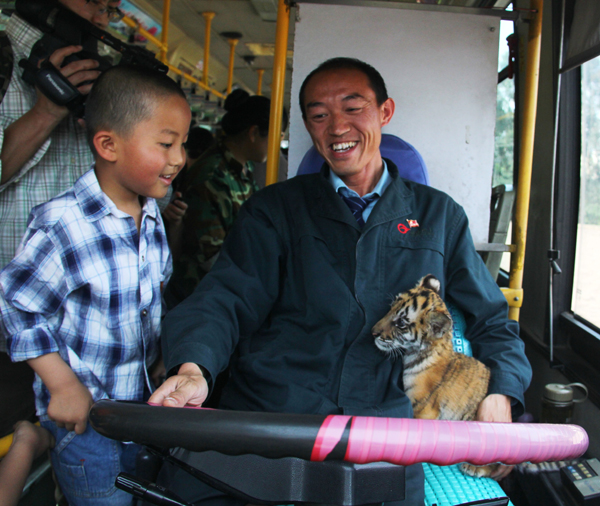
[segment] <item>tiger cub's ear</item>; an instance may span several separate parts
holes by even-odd
[[[421,287],[432,290],[439,294],[441,286],[440,282],[433,274],[429,274],[421,279],[420,284]]]
[[[432,335],[437,339],[441,338],[448,332],[452,329],[452,321],[450,317],[445,313],[437,310],[432,310],[428,316],[428,321],[431,331]]]

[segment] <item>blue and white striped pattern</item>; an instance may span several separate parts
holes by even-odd
[[[9,353],[14,361],[21,361],[57,351],[92,394],[94,401],[103,398],[141,400],[148,380],[146,368],[156,359],[162,312],[161,286],[166,284],[172,272],[171,259],[163,223],[154,199],[146,199],[139,235],[133,218],[119,210],[102,192],[94,172],[90,170],[78,180],[72,189],[33,210],[26,234],[14,260],[0,273],[0,309],[7,332]],[[50,397],[40,379],[36,378],[34,386],[38,416],[44,416]]]

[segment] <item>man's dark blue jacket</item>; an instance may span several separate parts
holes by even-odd
[[[402,387],[402,360],[392,361],[375,348],[370,328],[388,312],[393,296],[412,287],[426,274],[433,274],[441,281],[443,298],[463,311],[474,355],[491,369],[490,393],[501,393],[514,398],[513,413],[518,414],[523,410],[523,395],[532,375],[516,323],[507,319],[507,302],[475,250],[464,210],[443,192],[399,178],[394,164],[386,159],[393,181],[375,206],[362,232],[348,208],[327,181],[327,166],[318,174],[297,177],[259,191],[244,205],[214,267],[190,297],[168,315],[163,326],[163,348],[167,370],[188,361],[203,365],[213,378],[231,362],[231,377],[221,397],[221,408],[277,412],[412,417],[412,409]],[[422,504],[422,472],[420,464],[407,472],[407,489],[413,491],[405,504]]]

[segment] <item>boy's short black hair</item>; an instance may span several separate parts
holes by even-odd
[[[304,99],[305,89],[309,81],[316,75],[322,72],[334,70],[358,70],[367,76],[371,88],[376,95],[377,105],[381,106],[388,98],[386,86],[381,74],[373,67],[367,63],[355,58],[343,57],[336,57],[325,61],[307,75],[301,86],[299,96],[300,106],[303,119],[306,119],[306,109],[304,103]]]
[[[148,120],[152,116],[155,105],[160,100],[174,95],[178,95],[185,99],[185,94],[177,83],[165,74],[157,71],[137,66],[123,65],[117,65],[107,70],[96,80],[86,101],[85,112],[85,118],[88,142],[93,153],[97,155],[93,142],[94,135],[100,130],[112,130],[124,137],[128,136],[139,122]]]

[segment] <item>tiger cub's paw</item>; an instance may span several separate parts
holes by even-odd
[[[485,477],[490,477],[493,472],[500,464],[493,464],[482,466],[477,466],[470,464],[464,463],[460,465],[460,470],[465,474],[469,476],[478,478]]]

